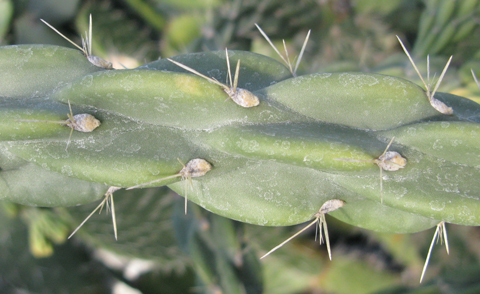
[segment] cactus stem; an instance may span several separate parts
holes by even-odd
[[[408,58],[425,87],[426,91],[426,94],[430,104],[438,111],[443,114],[448,115],[453,114],[453,109],[437,99],[434,96],[440,85],[449,66],[453,56],[450,57],[445,66],[439,78],[435,84],[433,91],[431,91],[430,74],[429,61],[429,57],[427,54],[427,83],[424,79],[412,58],[410,54],[406,48],[398,35],[396,36]]]
[[[71,128],[65,151],[67,151],[73,131],[74,130],[82,132],[91,132],[100,126],[101,122],[92,115],[87,113],[74,115],[73,114],[70,102],[68,100],[69,111],[70,111],[67,115],[68,119],[61,121],[38,120],[20,119],[15,119],[15,121],[24,122],[32,122],[49,123],[53,123],[65,125]]]
[[[231,75],[229,58],[227,48],[226,51],[226,56],[228,75],[230,85],[223,84],[215,79],[202,74],[199,72],[183,64],[173,60],[167,57],[167,60],[184,69],[213,83],[221,87],[226,94],[238,105],[247,108],[258,106],[260,102],[257,96],[256,96],[251,92],[247,90],[242,88],[238,88],[238,82],[240,66],[240,61],[239,59],[236,66],[235,75],[232,82],[232,77]]]
[[[97,210],[100,209],[99,213],[101,213],[102,209],[106,202],[107,206],[107,214],[109,209],[109,205],[108,201],[110,200],[110,204],[111,206],[110,208],[112,212],[112,219],[114,231],[115,240],[117,240],[117,231],[116,220],[114,204],[113,197],[113,193],[118,190],[122,188],[120,187],[111,186],[107,191],[103,200],[84,220],[70,235],[68,238],[69,239],[80,229]]]
[[[191,178],[196,177],[200,177],[204,175],[211,170],[212,166],[206,160],[197,158],[198,159],[193,159],[189,161],[186,165],[178,158],[176,159],[182,164],[183,168],[176,174],[159,179],[127,188],[126,190],[129,190],[153,184],[159,182],[178,177],[182,177],[182,181],[185,181],[185,214],[187,214],[187,201],[188,203],[187,192],[188,190],[186,180],[190,183],[192,190],[193,188],[193,184]]]
[[[82,52],[86,56],[88,61],[94,65],[101,68],[108,69],[113,69],[112,63],[109,62],[97,56],[92,55],[92,16],[90,13],[89,22],[89,31],[85,33],[85,37],[82,36],[82,47],[81,47],[68,38],[47,22],[41,18],[40,20],[49,27],[66,40],[72,44]]]
[[[445,245],[447,254],[449,254],[449,250],[448,239],[445,222],[443,221],[436,226],[436,229],[430,246],[422,272],[420,279],[420,283],[422,283],[426,270],[428,266],[432,251],[434,244],[438,242],[439,238],[442,244],[444,239],[445,241]]]
[[[261,28],[256,22],[255,25],[262,35],[283,61],[288,67],[293,76],[295,77],[297,76],[296,72],[303,56],[304,52],[310,36],[311,30],[309,30],[307,34],[301,49],[299,56],[293,59],[294,62],[296,58],[296,63],[294,68],[293,66],[293,62],[290,62],[289,56],[285,41],[283,38],[283,43],[285,52],[285,56],[283,56],[273,43],[268,36]]]
[[[332,260],[331,255],[331,250],[329,238],[328,229],[325,217],[326,214],[344,206],[345,202],[342,200],[337,199],[333,199],[325,202],[316,214],[314,215],[315,219],[299,231],[281,243],[262,256],[260,259],[262,259],[266,257],[278,249],[282,247],[287,243],[315,224],[318,224],[316,235],[317,237],[317,232],[319,232],[319,240],[320,246],[323,242],[323,234],[325,234],[325,241],[327,248],[329,259]]]

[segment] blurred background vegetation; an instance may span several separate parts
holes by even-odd
[[[311,229],[262,261],[257,258],[302,227],[274,228],[242,224],[212,214],[190,203],[188,216],[183,214],[183,199],[167,188],[153,188],[132,192],[119,190],[115,195],[119,241],[114,239],[110,215],[95,215],[70,241],[65,238],[97,204],[71,208],[33,208],[0,201],[0,293],[322,293],[480,293],[480,232],[479,228],[448,225],[450,255],[439,245],[435,248],[424,283],[418,282],[434,230],[408,235],[384,234],[353,227],[327,217],[334,260],[329,262],[326,249],[315,241],[315,228]],[[157,59],[192,52],[229,49],[247,50],[279,58],[253,25],[257,22],[280,49],[284,38],[290,57],[298,55],[308,30],[313,30],[298,73],[346,71],[377,72],[406,78],[421,84],[394,35],[399,35],[409,49],[422,72],[426,74],[426,56],[430,53],[431,73],[439,74],[449,56],[455,56],[440,90],[480,101],[480,92],[470,73],[470,68],[480,74],[480,0],[394,0],[386,1],[364,0],[110,0],[93,1],[72,0],[0,0],[0,45],[27,44],[52,44],[73,47],[40,21],[44,19],[77,43],[88,28],[88,14],[93,14],[93,53],[114,63],[115,68],[133,68]]]

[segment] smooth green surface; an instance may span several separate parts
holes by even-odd
[[[281,103],[293,110],[316,120],[359,128],[377,130],[388,129],[440,114],[429,104],[425,93],[422,89],[413,83],[403,79],[385,75],[362,73],[350,73],[322,73],[312,74],[286,80],[259,91],[270,99]]]
[[[98,199],[107,191],[108,187],[99,183],[93,183],[65,176],[56,172],[48,171],[32,163],[29,163],[20,167],[9,170],[0,170],[0,199],[29,206],[52,207],[62,207],[71,206],[89,203]]]
[[[205,135],[205,142],[210,145],[225,152],[254,159],[271,159],[280,162],[333,172],[338,172],[368,169],[372,167],[373,154],[380,155],[386,148],[370,134],[363,131],[330,124],[310,123],[291,123],[287,124],[268,124],[248,126],[226,126]],[[341,159],[354,159],[363,160],[364,162],[350,162]],[[338,136],[339,132],[346,135],[342,137]]]
[[[329,213],[329,215],[351,225],[380,232],[399,233],[403,234],[408,233],[416,233],[430,228],[438,224],[438,220],[433,219],[398,209],[393,208],[389,206],[380,204],[378,201],[374,201],[367,199],[363,199],[355,202],[348,203],[340,209]]]
[[[401,127],[387,132],[388,136],[395,136],[395,141],[400,144],[409,146],[429,155],[456,163],[476,167],[480,166],[480,126],[476,123],[451,121],[453,122],[430,122]]]
[[[0,86],[0,97],[23,98],[45,97],[51,92],[64,86],[68,83],[87,74],[103,70],[91,64],[79,50],[49,45],[13,45],[9,46],[0,47],[0,79],[2,82]]]
[[[129,118],[153,124],[190,129],[207,129],[228,124],[234,124],[275,122],[292,119],[297,115],[279,111],[276,106],[267,101],[261,101],[260,105],[250,109],[244,108],[234,103],[220,87],[202,78],[191,74],[150,70],[118,70],[86,75],[77,81],[57,92],[52,98],[65,103],[69,100],[72,104],[76,104],[103,109],[109,112],[120,114]]]
[[[391,232],[408,233],[424,230],[433,226],[439,222],[434,220],[380,204],[379,193],[377,201],[365,200],[362,195],[341,187],[336,181],[337,177],[329,174],[305,168],[268,161],[246,161],[242,166],[240,162],[234,163],[239,167],[227,173],[222,173],[220,168],[211,171],[208,177],[198,180],[194,186],[193,191],[189,191],[188,199],[213,212],[229,218],[258,225],[273,226],[291,225],[305,222],[312,219],[314,215],[327,200],[334,199],[340,199],[346,201],[346,206],[330,214],[345,222],[374,230]],[[168,186],[182,195],[185,187],[179,182]],[[404,220],[399,223],[398,218]]]
[[[52,121],[60,122],[68,119],[69,109],[67,105],[56,103],[43,99],[30,99],[32,100],[20,99],[0,98],[0,141],[14,141],[39,139],[57,136],[63,134],[69,136],[70,128],[64,125],[55,123],[18,121],[19,120],[29,120]],[[74,114],[82,113],[83,111],[74,108]]]
[[[383,204],[393,208],[417,214],[430,218],[465,225],[478,225],[480,218],[477,212],[480,207],[480,185],[478,181],[472,180],[478,177],[478,168],[458,164],[423,154],[410,148],[402,152],[408,160],[407,166],[402,170],[391,172],[383,171]],[[343,186],[350,190],[354,191],[371,200],[380,201],[380,179],[378,171],[353,177],[338,176],[337,181]]]

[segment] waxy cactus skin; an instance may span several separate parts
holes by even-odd
[[[438,113],[429,103],[425,91],[405,79],[370,73],[325,73],[291,77],[286,67],[267,57],[243,51],[228,51],[232,69],[239,59],[238,86],[249,90],[259,98],[259,105],[247,109],[235,104],[220,87],[165,60],[161,60],[131,70],[106,70],[94,67],[80,54],[62,47],[38,45],[1,47],[2,75],[9,80],[1,89],[0,176],[2,180],[2,199],[30,205],[63,206],[87,203],[101,198],[109,186],[126,188],[152,182],[151,186],[167,185],[182,196],[186,190],[179,177],[170,177],[179,171],[179,163],[198,158],[211,164],[211,171],[192,179],[188,199],[217,214],[247,223],[270,226],[292,225],[310,220],[326,201],[337,198],[346,204],[329,214],[351,224],[376,231],[406,233],[424,230],[442,221],[466,225],[480,225],[480,184],[472,179],[480,175],[477,168],[480,155],[478,144],[478,106],[462,97],[438,93],[438,97],[455,111],[451,116]],[[220,81],[227,79],[225,51],[180,55],[172,59]],[[72,114],[87,113],[100,120],[101,126],[89,133],[73,133],[67,151],[65,146],[69,137],[69,128],[38,122],[18,121],[27,119],[44,120],[59,119],[67,113],[68,103],[72,105]],[[29,175],[36,173],[39,179],[48,178],[57,189],[49,188],[41,193],[42,197],[26,195],[19,177],[19,168]],[[404,168],[383,170],[381,182],[377,164],[392,138],[388,151],[404,159]],[[49,65],[43,72],[39,70],[43,56],[50,56]],[[81,188],[70,189],[69,179]],[[154,181],[169,176],[165,182]]]

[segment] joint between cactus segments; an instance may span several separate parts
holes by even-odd
[[[324,238],[327,249],[328,255],[330,260],[332,260],[331,254],[331,250],[327,224],[325,216],[328,213],[336,210],[344,206],[345,201],[337,199],[333,199],[325,202],[314,216],[314,220],[308,224],[303,228],[299,231],[281,243],[262,256],[260,259],[262,259],[266,257],[278,249],[282,247],[287,243],[315,224],[317,224],[316,230],[315,239],[319,236],[319,244],[322,245]],[[325,235],[325,238],[322,237]]]
[[[185,196],[185,214],[187,214],[187,206],[188,200],[187,196],[188,194],[187,181],[189,182],[192,190],[193,190],[193,186],[192,179],[193,178],[204,176],[207,172],[211,170],[212,168],[211,164],[206,161],[206,160],[198,158],[190,160],[186,165],[178,158],[177,159],[183,167],[179,172],[173,175],[169,176],[159,179],[127,188],[126,190],[129,190],[142,187],[163,181],[175,178],[180,177],[185,184],[184,188]]]
[[[439,78],[435,84],[433,91],[431,90],[430,71],[430,66],[429,55],[427,55],[427,83],[424,79],[416,65],[413,59],[401,40],[397,34],[397,38],[400,44],[408,58],[422,82],[425,87],[427,97],[431,106],[441,113],[447,115],[453,115],[453,109],[441,101],[435,98],[434,96],[437,91],[452,60],[453,56],[450,57],[445,66]]]
[[[225,49],[226,55],[226,59],[228,75],[229,85],[224,84],[213,78],[207,76],[181,63],[168,58],[166,59],[178,66],[221,87],[224,92],[228,95],[229,99],[232,99],[236,104],[245,108],[249,108],[257,106],[261,103],[258,97],[248,90],[238,87],[238,83],[240,66],[240,60],[238,60],[236,67],[235,74],[232,82],[232,77],[231,73],[229,57],[227,48]]]
[[[86,113],[73,115],[73,114],[70,102],[68,100],[69,112],[67,115],[68,119],[61,121],[35,120],[23,119],[17,119],[14,121],[27,122],[52,123],[65,125],[71,128],[65,151],[67,151],[69,146],[72,134],[74,130],[81,132],[91,132],[101,125],[101,122],[92,115]]]
[[[51,25],[41,18],[40,20],[59,35],[72,44],[81,51],[85,56],[89,62],[98,67],[106,69],[113,69],[112,63],[105,60],[97,56],[92,55],[92,16],[90,13],[89,20],[89,31],[85,33],[85,37],[82,36],[82,47],[81,47],[68,38]]]

